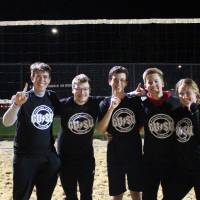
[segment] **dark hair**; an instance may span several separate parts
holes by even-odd
[[[34,76],[36,72],[41,71],[48,72],[49,74],[50,79],[51,77],[51,68],[48,64],[41,62],[36,62],[32,64],[31,63],[30,69],[31,73],[31,77],[33,77]]]
[[[116,74],[122,73],[126,74],[126,80],[128,80],[129,73],[128,72],[127,68],[126,68],[122,66],[115,66],[110,69],[108,79],[111,80],[113,75]]]

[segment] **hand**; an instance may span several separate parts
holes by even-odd
[[[114,96],[112,98],[111,97],[110,108],[114,109],[113,110],[119,105],[121,101],[118,97]]]
[[[134,92],[135,95],[138,96],[145,96],[146,94],[146,92],[144,88],[143,88],[141,83],[139,83],[135,91]]]
[[[16,95],[12,96],[12,99],[17,106],[20,106],[26,102],[28,98],[26,94],[28,88],[28,84],[26,83],[24,88],[23,91],[17,92]]]
[[[105,137],[108,141],[109,143],[112,139],[112,135],[110,133],[106,132],[104,133]]]

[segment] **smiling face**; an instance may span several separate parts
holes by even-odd
[[[184,84],[183,84],[179,86],[177,90],[178,96],[178,97],[180,101],[183,106],[190,107],[190,106],[192,103],[196,103],[197,101],[197,96],[194,90],[190,87]]]
[[[126,74],[124,73],[115,73],[111,76],[113,77],[109,80],[109,85],[111,86],[113,94],[114,93],[119,93],[117,94],[124,93],[124,90],[127,85],[128,81],[127,80]]]
[[[84,105],[88,100],[90,93],[90,86],[88,82],[82,82],[84,83],[80,83],[74,84],[74,85],[72,89],[72,92],[74,96],[74,101],[79,105]]]
[[[44,92],[48,86],[50,82],[51,78],[50,77],[49,72],[41,70],[38,70],[34,72],[31,77],[31,80],[33,84],[34,90],[39,93],[42,92]]]
[[[148,91],[148,95],[151,97],[159,98],[160,97],[163,95],[163,89],[164,85],[163,80],[157,73],[154,73],[147,75],[145,79],[145,83],[144,86],[147,91]]]

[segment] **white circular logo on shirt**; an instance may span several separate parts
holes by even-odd
[[[135,115],[133,111],[127,108],[121,108],[116,111],[115,112],[112,117],[112,124],[115,129],[120,132],[128,132],[132,130],[136,122],[135,117]]]
[[[68,127],[73,133],[78,134],[86,134],[91,131],[91,130],[94,126],[94,121],[91,115],[90,115],[86,113],[77,113],[70,117],[70,118],[68,122]]]
[[[52,109],[45,105],[39,105],[41,106],[37,106],[33,111],[31,117],[31,121],[34,126],[39,129],[42,130],[48,129],[53,121],[53,118],[54,114],[52,110]]]
[[[150,132],[157,138],[162,139],[163,139],[167,138],[171,136],[174,130],[174,122],[172,118],[168,115],[162,114],[158,114],[151,117],[148,124]]]
[[[190,138],[193,134],[193,130],[192,121],[188,118],[184,118],[178,122],[176,126],[176,130],[177,140],[182,143],[184,143],[188,141],[189,141]]]

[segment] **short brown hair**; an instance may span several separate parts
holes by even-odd
[[[111,80],[113,75],[116,74],[122,73],[126,74],[126,80],[128,80],[128,76],[129,74],[127,68],[126,68],[122,66],[115,66],[110,69],[108,79]]]
[[[32,64],[31,63],[30,69],[31,73],[31,77],[33,77],[34,76],[36,72],[41,71],[48,72],[49,74],[50,79],[51,77],[51,68],[48,64],[41,62],[36,62]]]
[[[200,95],[199,88],[196,82],[190,78],[186,78],[179,80],[176,85],[175,90],[178,97],[178,88],[183,85],[184,85],[192,89],[196,95],[197,99],[197,103],[200,104]]]
[[[151,74],[158,74],[159,76],[163,81],[164,83],[164,76],[163,72],[159,69],[154,67],[150,68],[149,68],[144,71],[143,76],[143,80],[145,84],[146,80],[146,77]]]
[[[80,75],[75,76],[72,81],[72,88],[74,88],[74,86],[80,83],[83,83],[88,82],[89,84],[90,80],[89,77],[87,75],[83,74],[78,74]]]

